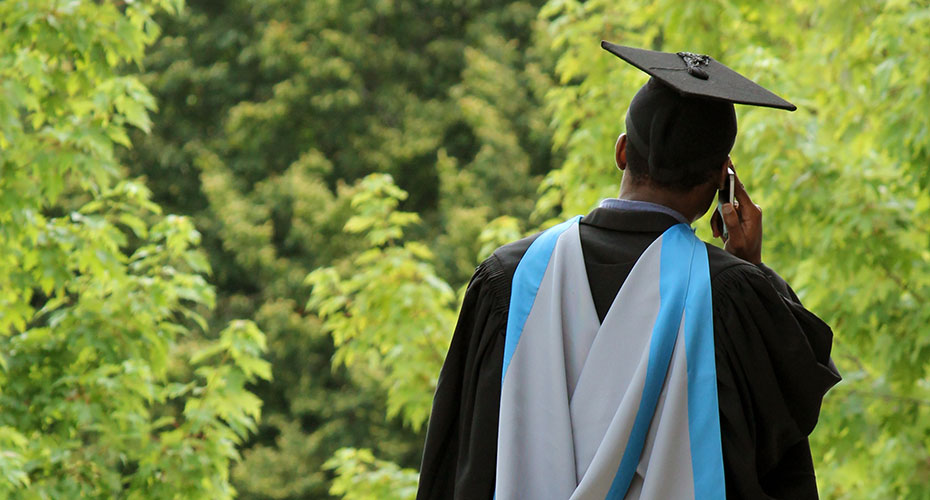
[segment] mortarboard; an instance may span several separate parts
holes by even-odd
[[[687,52],[667,53],[618,45],[602,40],[601,47],[675,90],[683,96],[709,99],[733,103],[776,108],[792,111],[798,109],[794,105],[717,61],[709,56]]]
[[[733,103],[776,108],[792,111],[796,109],[794,105],[708,56],[689,52],[667,53],[622,46],[602,40],[601,47],[653,77],[638,92],[631,102],[626,117],[628,157],[641,158],[648,169],[650,179],[665,185],[687,188],[705,181],[712,172],[723,164],[733,146],[736,135],[736,117]]]

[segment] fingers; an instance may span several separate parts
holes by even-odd
[[[761,263],[762,231],[762,209],[752,201],[739,178],[735,175],[734,198],[734,204],[723,204],[721,208],[723,221],[729,234],[725,244],[725,249],[732,254],[754,264]]]
[[[710,221],[710,223],[714,238],[722,237],[722,223],[723,223],[718,210],[714,209]]]
[[[735,174],[735,180],[734,197],[738,204],[737,206],[742,210],[747,209],[761,212],[759,206],[753,203],[746,190],[739,178],[738,174]]]
[[[734,208],[733,205],[729,203],[722,204],[722,212],[723,222],[726,226],[728,234],[727,244],[736,246],[738,248],[744,245],[745,235],[737,212]]]

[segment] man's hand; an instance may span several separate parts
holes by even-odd
[[[723,221],[728,232],[728,237],[725,241],[725,250],[732,254],[754,264],[761,264],[762,230],[762,208],[754,204],[737,176],[735,181],[734,204],[726,203],[722,205]],[[715,237],[723,237],[719,228],[719,214],[716,210],[711,219],[711,226]]]

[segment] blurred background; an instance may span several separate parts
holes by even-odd
[[[748,190],[765,211],[764,260],[790,282],[806,305],[834,328],[834,359],[845,379],[827,395],[812,443],[821,496],[826,499],[930,499],[930,1],[803,1],[411,0],[3,0],[0,14],[0,498],[410,499],[414,496],[420,454],[435,382],[452,333],[461,295],[475,266],[498,246],[590,209],[619,190],[612,150],[630,99],[648,77],[600,49],[599,40],[659,50],[707,53],[798,105],[796,113],[737,106],[739,134],[732,158]],[[710,240],[707,218],[697,222],[698,234]]]

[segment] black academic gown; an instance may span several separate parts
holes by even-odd
[[[832,329],[802,306],[796,295],[778,275],[764,265],[754,266],[708,243],[713,309],[716,367],[724,468],[728,499],[816,499],[818,495],[807,436],[815,427],[824,393],[841,379],[830,359]],[[503,246],[478,267],[469,285],[445,363],[441,371],[428,428],[417,499],[491,500],[494,491],[501,371],[511,283],[517,264],[537,235]],[[663,213],[597,208],[581,220],[580,235],[587,273],[598,314],[602,322],[617,292],[643,250],[677,220]]]

